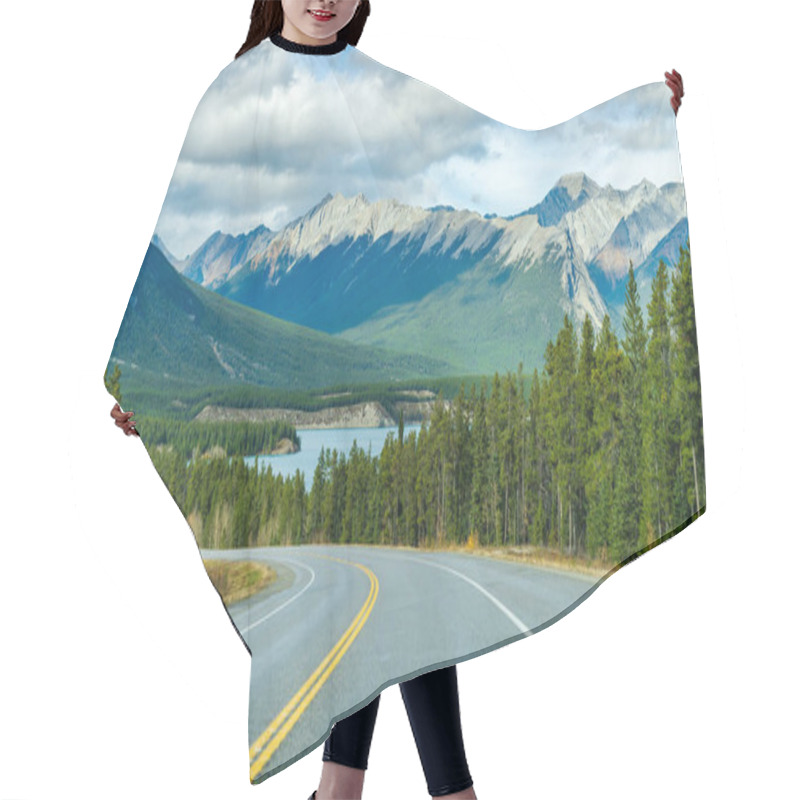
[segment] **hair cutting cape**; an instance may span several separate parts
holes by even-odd
[[[341,42],[320,52],[291,49],[272,36],[225,67],[203,96],[194,114],[103,376],[106,387],[137,420],[142,442],[197,541],[203,564],[251,658],[249,734],[251,782],[259,783],[320,746],[336,721],[354,713],[390,685],[501,647],[546,628],[585,600],[615,570],[680,531],[706,510],[700,382],[686,207],[671,93],[663,81],[638,87],[548,129],[526,130],[503,124]]]

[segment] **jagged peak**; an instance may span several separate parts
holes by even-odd
[[[370,202],[363,192],[348,196],[338,191],[333,194],[329,192],[304,215],[306,217],[310,217],[325,207],[329,206],[334,209],[343,208],[351,208],[355,206],[369,206]]]
[[[317,203],[306,211],[301,217],[310,217],[316,213],[325,206],[334,201],[334,194],[327,192]],[[341,197],[341,194],[337,192],[335,197]]]
[[[175,255],[166,245],[161,237],[156,233],[154,233],[150,243],[158,249],[167,259],[170,263],[174,263],[180,260]]]
[[[583,172],[578,171],[562,175],[556,183],[554,188],[564,188],[567,192],[573,201],[584,191],[589,195],[593,195],[601,188],[596,183]]]
[[[644,194],[645,195],[650,195],[658,192],[659,189],[653,182],[646,178],[642,178],[638,183],[632,185],[626,192],[634,192],[638,195]]]

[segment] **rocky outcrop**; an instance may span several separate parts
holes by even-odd
[[[245,421],[262,422],[278,420],[288,422],[298,429],[311,428],[317,429],[359,427],[376,427],[395,426],[395,422],[380,403],[372,401],[343,406],[330,407],[313,411],[280,408],[244,409],[208,405],[195,417],[195,421]]]

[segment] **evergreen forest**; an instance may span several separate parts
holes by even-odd
[[[440,389],[432,414],[417,431],[405,432],[402,415],[377,456],[355,445],[347,453],[322,448],[310,487],[299,469],[292,477],[246,467],[242,454],[268,452],[282,437],[298,444],[297,432],[287,423],[252,424],[171,422],[149,427],[145,442],[156,468],[203,548],[229,548],[318,543],[358,543],[432,548],[535,545],[568,555],[617,564],[675,534],[705,510],[705,478],[699,365],[688,239],[672,269],[659,261],[645,320],[632,264],[628,266],[622,339],[614,333],[607,313],[598,331],[587,315],[577,330],[566,313],[558,335],[546,345],[543,371],[525,376],[522,367],[461,386],[447,404]],[[195,457],[216,444],[226,447],[230,458]],[[119,375],[116,369],[107,384],[119,396]]]

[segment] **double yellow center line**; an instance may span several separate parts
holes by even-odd
[[[327,680],[329,676],[357,636],[370,614],[377,598],[379,586],[377,576],[364,565],[329,556],[314,554],[357,567],[366,573],[370,581],[370,591],[364,604],[345,632],[319,665],[287,704],[260,735],[250,748],[250,779],[252,783]]]

